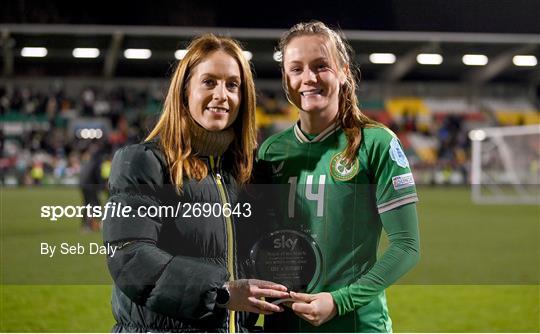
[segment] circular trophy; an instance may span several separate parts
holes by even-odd
[[[278,230],[264,236],[252,247],[250,255],[251,261],[256,278],[266,280],[285,285],[289,290],[301,292],[310,292],[316,285],[321,277],[322,259],[322,254],[320,249],[316,242],[307,234],[293,230]]]

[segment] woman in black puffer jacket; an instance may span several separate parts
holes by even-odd
[[[282,311],[281,307],[262,301],[262,297],[282,298],[288,296],[285,286],[263,281],[240,279],[245,274],[239,256],[237,239],[238,215],[223,214],[225,204],[235,207],[238,200],[238,188],[250,179],[255,145],[255,90],[249,65],[236,41],[208,34],[195,39],[174,73],[159,121],[144,143],[126,147],[115,153],[109,183],[110,191],[109,208],[131,207],[128,217],[110,216],[104,220],[104,240],[106,244],[119,247],[114,256],[108,258],[108,265],[114,284],[112,303],[113,313],[117,322],[113,330],[117,332],[240,332],[249,330],[248,312],[267,314]],[[149,218],[156,208],[161,208],[160,217]],[[239,211],[248,209],[240,203]]]

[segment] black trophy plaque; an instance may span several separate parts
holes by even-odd
[[[278,230],[264,236],[258,240],[256,244],[252,247],[250,255],[251,261],[256,278],[266,280],[285,285],[289,290],[297,292],[305,292],[309,293],[317,284],[321,276],[322,258],[321,250],[312,237],[304,233],[293,230]]]

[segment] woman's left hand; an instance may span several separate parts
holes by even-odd
[[[316,294],[309,294],[290,292],[290,296],[297,301],[292,303],[291,308],[297,315],[315,326],[319,326],[332,319],[337,313],[337,307],[330,293],[325,292]]]

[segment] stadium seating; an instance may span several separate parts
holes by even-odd
[[[67,92],[58,88],[0,87],[2,134],[5,141],[4,154],[0,161],[3,178],[1,184],[47,183],[75,183],[81,164],[81,158],[93,142],[107,147],[111,156],[118,147],[142,140],[157,118],[161,108],[164,86],[132,87],[114,85],[110,87],[82,87]],[[370,117],[386,125],[398,135],[408,156],[419,183],[438,183],[467,182],[470,151],[469,131],[476,128],[501,125],[540,124],[540,114],[527,99],[508,100],[492,98],[486,98],[474,104],[463,97],[413,96],[372,97],[360,98],[360,109]],[[266,90],[259,93],[256,115],[260,141],[272,134],[290,127],[297,120],[298,110],[283,98],[281,92]]]

